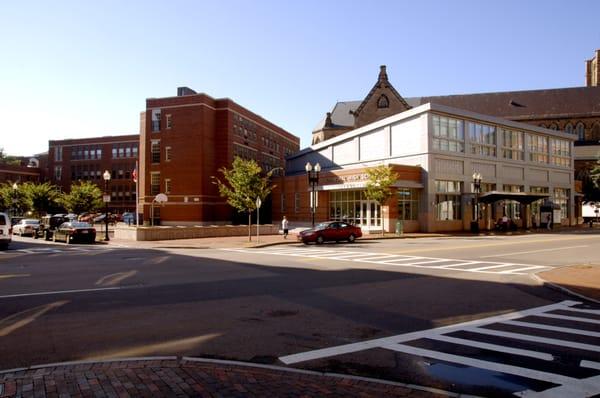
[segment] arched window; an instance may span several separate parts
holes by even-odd
[[[583,123],[582,122],[578,122],[576,126],[576,133],[579,141],[584,141],[585,139],[585,127]]]
[[[600,141],[600,123],[596,122],[593,126],[592,128],[591,139],[595,141]]]
[[[573,134],[574,130],[573,126],[569,121],[565,127],[565,132],[569,134]]]
[[[555,123],[551,123],[549,127],[549,129],[554,130],[558,130],[558,125]]]
[[[542,123],[543,124],[538,125],[541,126],[539,127],[546,128],[546,125]]]
[[[377,103],[377,107],[380,108],[388,108],[389,106],[389,101],[386,95],[382,94],[379,98]]]

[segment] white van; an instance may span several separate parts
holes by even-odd
[[[12,231],[10,219],[6,213],[0,213],[0,250],[6,250],[10,244],[11,240]]]

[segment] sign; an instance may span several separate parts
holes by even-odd
[[[261,199],[259,198],[257,198],[255,203],[257,208],[257,209],[261,207],[262,203]]]
[[[111,195],[103,195],[103,202],[105,203],[109,203],[111,200]]]

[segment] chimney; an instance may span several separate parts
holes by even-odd
[[[325,127],[332,127],[333,125],[331,117],[331,112],[327,112],[326,117],[325,123]]]
[[[181,96],[192,95],[198,94],[195,91],[187,87],[183,86],[184,87],[178,87],[177,90],[177,96]]]
[[[379,81],[387,81],[388,79],[387,73],[386,70],[386,65],[382,65],[380,66]]]

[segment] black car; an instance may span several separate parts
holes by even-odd
[[[88,223],[76,221],[69,221],[61,224],[54,232],[53,237],[53,241],[63,240],[67,243],[71,243],[77,241],[89,243],[94,243],[96,238],[96,230]]]

